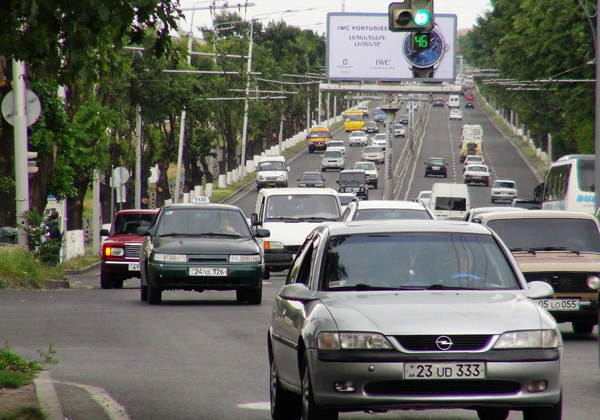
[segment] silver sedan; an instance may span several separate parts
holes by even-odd
[[[526,282],[511,254],[492,231],[480,225],[464,222],[410,221],[330,223],[319,226],[306,238],[274,303],[268,341],[270,369],[271,415],[273,419],[337,419],[339,412],[364,411],[380,412],[398,409],[459,408],[476,410],[480,419],[505,419],[511,410],[522,411],[524,419],[562,419],[561,371],[562,341],[554,318],[532,300],[550,296],[553,287],[543,282]]]

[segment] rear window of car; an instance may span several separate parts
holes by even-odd
[[[428,212],[424,210],[408,209],[362,209],[357,212],[353,220],[359,221],[368,220],[423,220],[432,219]]]
[[[501,219],[488,221],[486,225],[497,233],[511,250],[521,250],[528,251],[534,249],[541,250],[545,248],[558,250],[560,248],[571,251],[600,253],[600,234],[594,220],[558,218],[523,218],[521,219]]]
[[[520,289],[519,283],[506,257],[492,236],[487,235],[435,232],[437,233],[390,233],[383,235],[345,235],[335,236],[330,239],[326,253],[321,289],[330,290],[357,289],[356,285],[362,285],[361,291],[372,287],[397,288],[450,287],[472,289]]]
[[[483,166],[474,166],[472,165],[467,168],[468,171],[486,172],[488,171],[487,167]]]
[[[466,211],[466,199],[458,197],[437,197],[435,203],[435,210],[448,211]]]
[[[324,153],[324,157],[327,158],[341,158],[342,156],[342,152],[339,150],[328,150]]]
[[[114,226],[113,224],[115,234],[137,234],[137,227],[150,227],[154,222],[156,218],[157,214],[118,214],[115,219]]]
[[[442,159],[430,159],[429,162],[430,165],[439,165],[443,166],[444,164],[444,160]]]
[[[493,185],[493,188],[515,188],[515,183],[513,182],[496,181]]]

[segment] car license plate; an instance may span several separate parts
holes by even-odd
[[[270,186],[276,186],[276,183],[274,182],[268,182],[267,185]]]
[[[139,264],[137,264],[131,263],[133,264],[128,264],[128,270],[131,271],[140,271],[140,267]]]
[[[189,270],[189,275],[192,276],[227,276],[227,268],[217,268],[201,267],[203,268],[195,267],[191,267]]]
[[[580,303],[579,299],[538,299],[536,301],[538,305],[545,309],[553,311],[578,311],[580,308]]]
[[[432,170],[440,170],[440,167],[438,166],[434,166],[433,165]]]
[[[434,380],[445,379],[485,379],[485,363],[481,362],[447,363],[428,363],[405,363],[404,368],[404,379],[425,380],[430,379]]]

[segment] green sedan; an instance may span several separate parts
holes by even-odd
[[[205,290],[235,290],[237,301],[253,304],[260,304],[262,300],[262,278],[264,270],[264,260],[262,251],[256,237],[269,237],[269,230],[262,229],[252,232],[244,215],[239,208],[231,205],[204,203],[200,204],[178,204],[163,206],[153,226],[138,232],[145,235],[140,254],[141,292],[141,300],[153,304],[161,304],[162,292],[168,290],[185,290],[201,292]]]

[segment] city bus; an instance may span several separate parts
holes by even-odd
[[[364,114],[362,109],[358,109],[356,110],[349,110],[344,112],[344,126],[345,132],[359,131],[364,130]]]
[[[595,212],[594,198],[595,168],[595,155],[568,155],[562,157],[551,165],[545,177],[544,184],[544,191],[542,201],[542,209],[551,210],[558,210],[577,211],[592,214]]]

